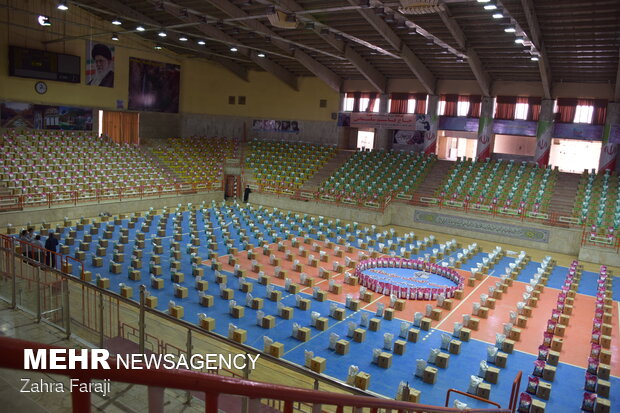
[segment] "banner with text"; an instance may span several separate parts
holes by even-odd
[[[362,127],[381,129],[414,130],[421,131],[429,131],[431,128],[431,120],[428,115],[418,114],[387,114],[365,113],[350,113],[350,127]]]

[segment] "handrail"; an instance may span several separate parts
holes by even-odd
[[[0,196],[0,211],[4,210],[25,209],[23,208],[46,206],[50,208],[54,205],[71,204],[76,205],[80,203],[96,202],[99,203],[103,200],[135,198],[141,199],[157,197],[174,194],[180,195],[189,191],[204,191],[223,190],[224,186],[223,181],[217,180],[214,182],[171,182],[163,184],[111,188],[109,189],[96,188],[85,190],[58,191],[54,192],[13,195],[4,195]],[[13,202],[4,202],[6,199]]]
[[[522,371],[519,371],[513,382],[510,399],[509,408],[512,413],[514,413],[517,407],[520,388],[520,386],[522,375]]]
[[[67,376],[87,383],[94,379],[100,380],[105,379],[122,382],[164,388],[172,388],[205,393],[206,412],[218,412],[218,395],[228,394],[246,397],[253,399],[271,399],[284,401],[284,412],[293,412],[293,402],[331,405],[341,407],[369,408],[374,409],[397,409],[416,412],[461,412],[458,409],[412,403],[408,402],[382,399],[364,396],[357,396],[310,390],[259,382],[254,382],[242,379],[208,374],[186,370],[146,369],[135,369],[119,368],[115,362],[115,357],[110,357],[109,369],[89,369],[61,370],[37,368],[31,370]],[[25,349],[43,350],[64,348],[7,337],[0,337],[0,367],[23,370]],[[90,394],[86,392],[72,392],[73,412],[90,412]],[[485,412],[506,413],[510,411],[500,407],[496,409],[470,409],[469,412]],[[140,363],[140,368],[145,366]]]
[[[508,408],[510,412],[514,413],[517,407],[520,388],[520,384],[522,376],[522,371],[518,371],[512,385]],[[447,407],[449,404],[450,394],[455,393],[459,394],[490,404],[497,406],[499,409],[501,406],[495,402],[482,398],[478,396],[467,393],[452,388],[447,391],[446,398],[445,406]]]
[[[446,398],[445,407],[448,407],[449,403],[450,395],[451,393],[455,393],[486,403],[496,406],[499,409],[501,409],[501,405],[497,403],[479,396],[468,393],[452,388],[451,388],[447,391]]]
[[[620,251],[620,237],[615,236],[609,237],[605,237],[597,235],[592,234],[589,230],[584,230],[582,234],[582,240],[581,245],[584,246],[584,245],[593,246],[610,250]]]
[[[16,237],[0,234],[0,238],[4,241],[3,245],[14,253],[17,246],[29,253],[25,254],[25,258],[38,265],[43,265],[54,268],[58,266],[62,269],[63,264],[68,264],[69,260],[74,261],[80,266],[81,270],[80,275],[84,274],[84,263],[75,257],[63,254],[59,252],[51,251],[43,247],[21,240]],[[49,257],[49,265],[47,262],[47,257]],[[34,258],[36,255],[37,259]]]
[[[98,286],[82,279],[63,272],[60,269],[48,267],[64,280],[68,280],[81,286],[95,291],[99,294],[115,298],[124,304],[133,307],[137,311],[141,308],[147,313],[155,316],[162,320],[177,324],[195,333],[207,336],[212,339],[250,354],[258,354],[263,358],[268,360],[294,372],[300,373],[313,379],[318,380],[351,392],[362,395],[369,395],[371,393],[349,385],[335,379],[326,375],[317,373],[309,369],[282,358],[275,357],[247,345],[230,340],[226,337],[213,331],[207,331],[194,324],[184,320],[176,318],[165,312],[148,307],[140,307],[140,304],[133,300],[122,296],[114,292]],[[0,251],[7,251],[12,253],[19,258],[15,251],[13,242],[15,238],[0,234],[0,239],[9,244],[0,248]]]

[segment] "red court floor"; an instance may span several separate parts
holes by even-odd
[[[562,362],[585,368],[590,350],[590,335],[595,306],[595,297],[576,294],[574,301],[574,309],[565,333],[563,346],[560,358]],[[555,308],[559,290],[546,288],[540,294],[537,307],[533,308],[532,316],[528,318],[526,327],[522,329],[521,339],[514,345],[516,350],[536,355],[553,308]],[[526,283],[515,281],[496,303],[496,308],[489,311],[488,318],[480,320],[478,331],[472,331],[472,338],[478,340],[494,344],[496,339],[496,333],[502,332],[504,323],[509,322],[510,311],[516,311],[516,306],[525,291]],[[442,310],[441,320],[432,322],[432,327],[452,334],[454,322],[463,320],[463,314],[472,314],[474,302],[480,302],[480,295],[488,292],[488,288],[499,281],[499,277],[486,276],[481,280],[472,287],[465,285],[462,300],[456,300],[452,311]],[[311,244],[299,244],[307,251],[318,259],[320,254],[311,250],[314,243],[318,244],[322,250],[327,252],[328,262],[319,262],[319,266],[329,270],[335,282],[343,285],[342,293],[337,295],[330,292],[327,299],[344,304],[347,294],[352,294],[355,299],[359,297],[359,286],[344,284],[344,274],[354,270],[348,269],[341,273],[333,273],[332,262],[336,261],[344,265],[345,256],[357,261],[359,249],[353,248],[353,253],[344,253],[343,257],[335,257],[333,249],[326,248],[326,243],[314,239]],[[299,249],[291,246],[291,241],[283,241],[284,245],[303,266],[302,271],[315,279],[315,286],[328,291],[328,280],[318,278],[319,269],[307,265],[307,258],[297,256]],[[396,313],[396,318],[411,322],[416,311],[424,312],[427,304],[431,303],[436,308],[436,302],[409,300],[404,310]],[[270,250],[279,260],[279,266],[287,272],[287,277],[297,284],[300,280],[300,273],[293,271],[293,262],[285,260],[285,253],[277,251],[277,244],[270,244]],[[270,265],[268,256],[263,255],[263,248],[255,248],[256,261],[262,265],[264,273],[270,277],[270,282],[279,286],[284,286],[284,280],[273,277],[275,266]],[[259,274],[251,271],[252,260],[248,259],[246,251],[240,251],[234,255],[240,267],[246,270],[246,277],[257,279]],[[362,303],[365,309],[374,312],[378,303],[384,303],[388,307],[390,297],[374,293],[372,303]],[[612,328],[612,342],[610,350],[613,354],[617,354],[620,347],[620,329]],[[233,271],[234,267],[228,264],[228,255],[217,258],[225,271]],[[616,357],[612,357],[612,374],[620,377],[620,364]],[[617,326],[619,306],[615,301],[612,324]],[[301,292],[312,295],[312,287],[302,287]],[[471,274],[467,271],[457,270],[467,278]]]

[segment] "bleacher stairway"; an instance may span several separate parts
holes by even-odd
[[[555,184],[554,192],[551,198],[549,206],[549,210],[562,216],[571,216],[573,209],[576,195],[581,176],[580,174],[565,173],[561,172],[558,177],[557,181]]]
[[[356,152],[352,150],[342,150],[338,149],[336,156],[331,159],[310,178],[305,183],[301,188],[301,190],[310,191],[315,191],[319,189],[320,184],[326,180],[348,160]]]
[[[416,191],[417,194],[424,197],[434,197],[437,190],[454,165],[454,161],[438,160],[432,165],[431,169]]]
[[[177,182],[181,182],[183,181],[179,175],[167,165],[158,158],[151,150],[155,147],[150,140],[148,143],[143,143],[140,145],[140,149],[144,156],[149,159],[150,162],[157,165],[165,171],[169,173],[175,180]]]

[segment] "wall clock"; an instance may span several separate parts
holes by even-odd
[[[45,82],[41,81],[40,81],[35,84],[35,91],[39,94],[45,94],[47,91],[47,85]]]

